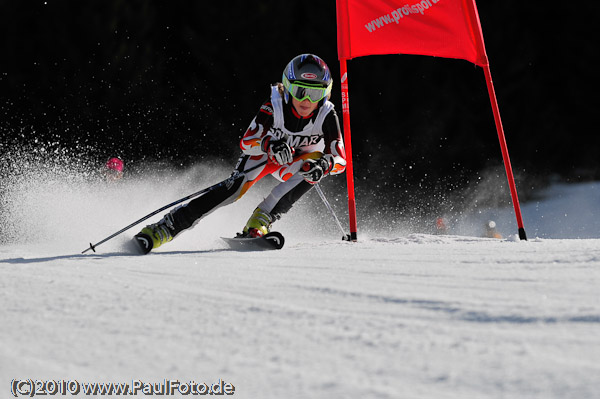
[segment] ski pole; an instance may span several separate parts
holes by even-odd
[[[95,244],[90,243],[90,247],[81,252],[83,254],[90,250],[94,252],[96,247],[120,234],[134,226],[163,211],[180,203],[194,198],[227,184],[232,184],[237,179],[243,176],[247,173],[260,167],[265,165],[268,161],[264,161],[236,175],[230,177],[221,182],[180,199],[162,207],[132,223]]]
[[[343,235],[342,240],[349,241],[350,241],[351,237],[349,234],[346,234],[342,226],[333,209],[326,198],[323,192],[318,183],[315,183],[314,186],[317,192],[321,198],[325,205],[332,215],[336,223],[341,231]]]

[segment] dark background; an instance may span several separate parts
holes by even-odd
[[[341,115],[337,52],[335,1],[256,0],[214,2],[200,1],[64,0],[0,1],[0,130],[3,154],[21,144],[72,148],[100,161],[117,154],[125,159],[127,166],[156,159],[182,168],[214,157],[232,165],[239,154],[238,141],[269,91],[269,84],[280,80],[285,63],[300,53],[311,52],[322,56],[332,69],[335,84],[332,99]],[[598,47],[595,30],[599,15],[597,1],[565,5],[509,0],[477,3],[512,164],[522,197],[527,200],[530,190],[554,176],[569,182],[600,178],[599,135],[595,124]],[[356,58],[348,62],[353,146],[357,191],[366,180],[379,189],[417,187],[464,187],[491,169],[503,174],[500,150],[482,69],[464,61],[421,56],[393,55]]]

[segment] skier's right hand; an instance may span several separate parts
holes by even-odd
[[[267,154],[269,159],[274,163],[281,165],[287,164],[293,162],[293,155],[294,151],[292,147],[289,146],[285,140],[270,140],[267,145]]]

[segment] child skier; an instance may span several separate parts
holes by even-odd
[[[183,231],[192,227],[204,217],[220,207],[233,203],[244,195],[251,186],[269,173],[280,181],[254,211],[239,236],[260,237],[268,233],[272,223],[286,213],[299,198],[311,189],[313,185],[326,175],[343,173],[346,165],[344,146],[337,115],[333,104],[329,101],[332,85],[330,70],[324,61],[316,55],[302,54],[292,59],[283,70],[282,82],[272,85],[270,98],[264,102],[240,142],[242,153],[232,174],[222,185],[191,201],[170,211],[157,223],[146,226],[134,237],[145,254],[170,241]]]

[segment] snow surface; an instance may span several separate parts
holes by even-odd
[[[8,398],[11,379],[69,379],[81,382],[161,382],[166,379],[212,383],[221,379],[234,385],[237,398],[600,398],[600,295],[599,184],[554,185],[536,200],[521,205],[529,241],[517,240],[513,208],[491,209],[458,220],[456,230],[473,234],[435,235],[399,228],[393,231],[360,230],[358,243],[340,241],[341,233],[313,191],[274,226],[286,236],[286,245],[281,251],[237,252],[226,249],[219,238],[238,232],[270,183],[261,182],[240,201],[207,217],[197,226],[148,256],[128,255],[125,244],[142,226],[137,226],[97,248],[97,253],[80,254],[85,248],[160,207],[227,177],[227,171],[218,165],[131,179],[111,184],[67,174],[36,172],[13,181],[2,197],[2,240],[0,255],[0,393]],[[505,239],[479,238],[486,219],[495,219]],[[345,226],[344,201],[332,200]],[[336,198],[324,184],[325,195]]]

